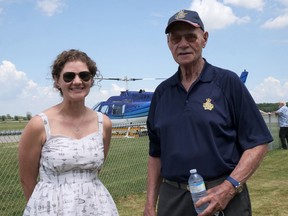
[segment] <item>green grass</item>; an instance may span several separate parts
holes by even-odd
[[[268,152],[261,165],[247,183],[250,192],[250,196],[252,204],[252,208],[253,216],[288,216],[288,206],[287,202],[288,188],[288,150],[274,150]],[[121,216],[139,216],[143,215],[146,193],[138,193],[138,194],[125,197],[121,198],[117,200],[117,205],[119,212]]]
[[[27,121],[0,121],[0,131],[13,130],[19,130],[24,129],[25,125],[26,127]]]
[[[269,152],[266,156],[262,164],[259,168],[249,180],[248,183],[250,190],[254,215],[277,216],[284,216],[288,215],[288,201],[287,197],[288,193],[288,150],[275,150]]]
[[[112,195],[115,200],[121,197],[124,197],[132,193],[145,191],[146,187],[146,183],[145,183],[147,172],[147,166],[146,168],[148,153],[148,142],[147,137],[142,137],[138,138],[133,138],[129,139],[125,138],[113,138],[111,144],[108,157],[103,168],[100,173],[100,178]]]
[[[14,215],[16,216],[21,215],[25,202],[21,187],[19,183],[18,167],[17,152],[17,143],[9,143],[5,144],[0,142],[0,171],[1,169],[0,176],[0,215],[6,216]]]

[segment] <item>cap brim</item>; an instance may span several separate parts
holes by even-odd
[[[201,28],[201,26],[199,24],[195,23],[185,20],[176,20],[172,22],[166,27],[165,34],[168,34],[171,30],[171,29],[176,23],[181,22],[185,22],[195,27],[196,28]]]

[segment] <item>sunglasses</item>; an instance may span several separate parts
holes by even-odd
[[[88,71],[83,71],[77,74],[76,73],[72,72],[65,72],[63,75],[63,80],[68,83],[74,80],[76,76],[77,75],[78,75],[81,80],[86,82],[90,80],[92,76],[90,72]]]
[[[197,39],[197,35],[193,33],[190,33],[182,35],[174,34],[169,34],[169,37],[172,44],[177,44],[182,40],[183,36],[188,43],[192,43],[196,41]]]

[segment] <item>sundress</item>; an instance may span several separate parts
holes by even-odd
[[[104,160],[103,131],[103,117],[102,113],[97,112],[99,124],[98,131],[79,139],[70,138],[65,136],[52,136],[47,116],[43,113],[39,114],[43,121],[47,139],[42,148],[39,171],[39,180],[25,208],[23,216],[118,216],[117,209],[112,197],[98,177],[98,173],[103,164]]]

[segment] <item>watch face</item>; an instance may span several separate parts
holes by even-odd
[[[240,186],[236,187],[236,191],[237,193],[241,193],[243,190],[243,185],[238,185]]]

